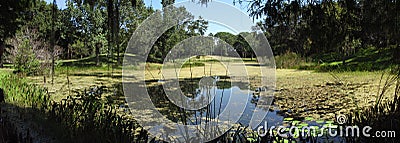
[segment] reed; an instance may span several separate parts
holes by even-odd
[[[4,92],[4,94],[5,102],[17,105],[23,107],[31,107],[37,109],[41,109],[45,110],[46,109],[48,105],[50,100],[49,99],[50,97],[47,90],[36,85],[30,84],[24,79],[18,76],[10,74],[4,74],[0,75],[0,88],[2,88]]]
[[[136,123],[136,121],[120,114],[114,109],[112,105],[105,103],[101,98],[103,87],[92,87],[88,90],[82,92],[78,92],[76,96],[69,96],[60,102],[51,101],[47,90],[38,86],[30,84],[24,79],[15,75],[0,75],[0,88],[4,89],[5,96],[5,100],[7,104],[15,105],[21,107],[26,110],[31,109],[35,112],[39,112],[52,122],[55,122],[56,128],[63,129],[59,134],[63,134],[57,140],[61,141],[88,142],[146,142],[150,141],[147,132]]]
[[[348,124],[352,125],[356,125],[362,127],[369,126],[373,129],[369,133],[375,133],[375,131],[391,131],[400,132],[400,121],[398,117],[400,117],[400,96],[399,98],[400,90],[400,66],[398,66],[393,68],[389,73],[388,77],[383,81],[382,88],[379,92],[376,105],[371,107],[364,110],[360,113],[356,112],[349,115],[351,120]],[[396,138],[380,138],[362,137],[357,140],[364,142],[377,142],[375,141],[384,142],[395,142]],[[389,94],[393,94],[393,99],[387,102],[383,102],[380,100]],[[394,87],[394,93],[389,93],[389,88]]]
[[[62,125],[66,129],[67,135],[64,140],[70,140],[76,142],[149,142],[149,137],[146,131],[138,125],[136,121],[128,117],[119,114],[113,106],[104,102],[101,98],[103,87],[91,87],[89,90],[79,93],[75,96],[69,96],[59,103],[53,102],[49,110],[49,117]]]

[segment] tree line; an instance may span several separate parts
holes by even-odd
[[[13,60],[22,62],[33,61],[35,56],[39,60],[28,66],[40,65],[46,67],[54,65],[54,58],[71,59],[96,56],[96,66],[101,64],[100,55],[106,55],[111,62],[121,63],[121,56],[124,51],[133,32],[145,19],[156,11],[150,7],[146,7],[142,0],[67,0],[65,9],[60,9],[55,5],[49,4],[42,0],[1,0],[0,5],[0,66],[3,66],[3,61]],[[255,19],[263,19],[256,23],[262,30],[269,41],[275,55],[280,55],[291,52],[318,60],[325,55],[335,55],[334,60],[346,60],[358,52],[368,49],[385,50],[393,51],[391,55],[392,61],[398,62],[400,30],[400,3],[395,0],[253,0],[249,1],[233,0],[234,3],[238,2],[242,4],[247,3],[249,15]],[[205,34],[208,27],[208,22],[198,17],[198,20],[180,23],[167,31],[157,40],[153,47],[152,52],[149,56],[149,62],[161,62],[169,50],[175,45],[188,37]],[[254,53],[243,37],[225,32],[209,34],[230,44],[241,57],[254,57]],[[172,4],[175,0],[160,0],[163,7]],[[16,53],[25,52],[29,56],[22,56]],[[209,0],[199,0],[200,3],[207,3]],[[187,15],[189,19],[193,19],[193,15]],[[5,60],[3,55],[8,55]]]
[[[253,0],[249,2],[249,7],[248,11],[253,18],[263,18],[258,24],[263,30],[273,48],[274,54],[279,55],[289,51],[308,57],[313,57],[317,60],[320,55],[332,55],[336,54],[336,60],[344,60],[365,49],[372,48],[379,50],[386,49],[391,49],[392,53],[392,60],[398,62],[400,51],[400,3],[396,0]]]
[[[115,52],[118,56],[124,49],[121,47],[126,47],[130,36],[137,26],[153,12],[153,9],[144,5],[143,1],[135,0],[66,0],[66,8],[60,9],[53,3],[49,4],[42,0],[21,0],[17,1],[11,0],[5,0],[0,3],[1,10],[0,23],[0,36],[1,58],[4,53],[13,55],[12,51],[18,52],[17,48],[23,49],[23,42],[18,42],[24,40],[30,44],[25,45],[34,50],[30,52],[35,53],[38,58],[38,51],[49,51],[52,55],[56,54],[60,59],[69,59],[80,58],[94,55],[98,57],[102,53],[113,56]],[[114,57],[120,62],[119,56]]]

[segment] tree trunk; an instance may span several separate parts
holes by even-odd
[[[71,57],[71,50],[69,44],[67,47],[67,53],[66,58],[68,61]]]
[[[3,62],[2,59],[3,61],[2,57],[3,53],[0,53],[0,68],[3,68]]]
[[[347,54],[348,56],[347,51],[347,46],[346,49],[343,50],[342,64],[342,66],[345,66],[346,64]]]
[[[114,35],[115,39],[116,42],[115,42],[117,50],[117,67],[120,63],[120,49],[119,34],[119,29],[120,31],[119,24],[119,5],[120,5],[119,1],[116,1],[115,12],[115,37]]]
[[[100,66],[100,56],[99,58],[100,53],[100,49],[102,45],[100,44],[102,43],[97,43],[95,47],[97,48],[95,48],[96,62],[96,66]]]
[[[52,85],[54,83],[55,67],[55,57],[54,53],[55,45],[55,30],[54,26],[55,28],[56,6],[56,2],[57,1],[53,0],[52,13],[52,24],[51,41],[51,77],[52,77],[51,81]]]
[[[5,50],[3,43],[4,42],[0,42],[0,68],[3,68],[3,59],[2,56],[3,58],[4,48]]]
[[[108,42],[108,49],[107,60],[108,70],[110,70],[110,58],[112,54],[113,39],[113,35],[114,31],[113,29],[114,9],[113,4],[114,4],[113,0],[108,0],[107,7],[108,16],[107,20],[108,34],[107,38]]]
[[[394,53],[393,57],[395,64],[400,65],[400,58],[398,57],[400,54],[400,44],[397,44],[397,46]]]
[[[346,64],[346,56],[343,56],[342,61],[342,65],[345,66]]]

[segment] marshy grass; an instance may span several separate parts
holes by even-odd
[[[14,104],[21,107],[30,107],[40,109],[46,108],[49,102],[50,97],[47,90],[36,85],[30,84],[27,81],[27,80],[18,76],[10,74],[4,74],[0,75],[0,80],[3,82],[0,82],[0,86],[4,91],[5,97],[5,101],[8,103]]]
[[[67,135],[63,136],[62,140],[77,142],[147,142],[151,140],[145,130],[138,125],[136,121],[118,113],[114,106],[106,104],[101,98],[102,92],[102,87],[93,87],[86,91],[79,93],[75,96],[70,96],[58,103],[52,103],[49,109],[49,117],[63,126]]]
[[[369,133],[373,134],[377,131],[394,131],[398,133],[400,132],[400,98],[399,96],[400,92],[400,65],[391,69],[388,74],[389,74],[385,79],[382,73],[381,81],[383,80],[380,85],[381,89],[378,94],[377,101],[375,105],[371,107],[365,109],[360,112],[355,112],[349,115],[351,120],[348,124],[351,125],[356,125],[362,127],[369,126],[373,129]],[[375,141],[384,142],[396,142],[396,137],[386,138],[381,138],[361,137],[358,141],[367,142],[377,142]],[[382,102],[382,98],[387,97],[385,96],[390,96],[392,100],[386,102]],[[394,86],[393,93],[388,92],[392,90],[388,90]],[[393,94],[393,96],[389,95]]]
[[[0,78],[1,79],[0,88],[4,89],[6,103],[22,108],[18,110],[20,115],[35,112],[39,115],[44,116],[40,119],[49,121],[41,123],[47,125],[41,125],[47,127],[52,125],[57,127],[50,127],[61,129],[58,133],[51,133],[59,138],[55,140],[69,142],[71,141],[76,142],[147,142],[151,140],[148,136],[147,132],[137,124],[134,120],[119,114],[113,105],[108,105],[101,99],[102,91],[102,87],[94,87],[89,89],[88,91],[78,92],[76,96],[69,96],[60,102],[50,101],[48,91],[35,85],[30,84],[24,79],[15,75],[1,75]],[[13,131],[11,126],[5,126],[8,130]],[[7,121],[11,119],[3,119]],[[13,133],[17,135],[21,133]],[[48,124],[53,121],[53,124]],[[30,110],[28,111],[21,111],[23,110]]]
[[[306,58],[302,57],[299,55],[295,53],[291,52],[287,52],[287,53],[281,55],[275,56],[275,63],[277,68],[284,68],[295,69],[299,68],[304,69],[309,69],[305,67],[311,67],[314,65],[310,62],[307,61],[311,61]]]

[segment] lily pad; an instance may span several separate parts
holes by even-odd
[[[311,121],[315,119],[312,117],[305,117],[306,122],[307,121]]]
[[[284,118],[284,121],[292,121],[294,119],[292,118]]]
[[[247,141],[250,142],[254,142],[257,141],[253,138],[247,138]]]
[[[284,139],[283,142],[286,143],[294,143],[295,141],[290,142],[288,139]]]
[[[312,128],[316,130],[317,130],[321,127],[317,126],[313,126],[309,127]]]
[[[298,138],[300,136],[300,132],[301,131],[297,130],[293,133],[293,138]]]

